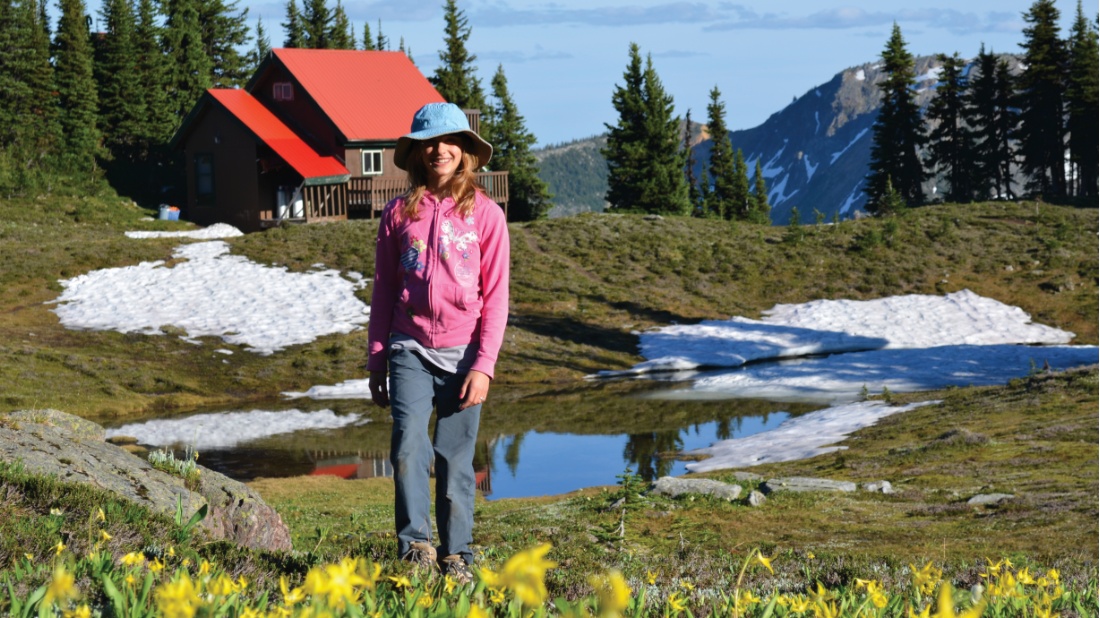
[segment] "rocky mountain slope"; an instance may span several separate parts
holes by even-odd
[[[774,224],[788,224],[793,207],[798,209],[802,222],[813,222],[820,212],[825,219],[854,217],[862,212],[866,199],[863,189],[869,161],[873,126],[882,100],[877,84],[883,76],[880,63],[874,62],[843,70],[826,83],[816,86],[756,127],[730,133],[733,146],[742,150],[751,173],[758,160],[767,181]],[[554,214],[569,214],[582,210],[603,210],[602,196],[606,189],[606,166],[599,150],[606,141],[605,135],[540,150],[537,154],[543,166],[541,175],[556,195]],[[935,93],[940,66],[933,56],[916,58],[917,100],[923,109]],[[712,142],[703,139],[694,149],[697,166],[705,166]],[[602,192],[591,188],[595,178],[603,178]],[[572,189],[576,184],[587,187],[584,195],[577,195]],[[1005,55],[1014,72],[1019,60]],[[926,195],[934,195],[934,182],[926,186]],[[736,125],[736,116],[726,120]]]

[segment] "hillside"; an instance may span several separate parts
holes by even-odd
[[[804,223],[814,222],[818,211],[827,220],[853,217],[864,207],[863,181],[868,169],[873,126],[881,103],[881,95],[876,85],[883,75],[877,62],[844,69],[827,82],[812,88],[757,127],[730,132],[733,148],[743,151],[749,170],[759,161],[768,184],[773,223],[781,225],[789,222],[792,207],[797,207]],[[555,213],[571,214],[581,209],[600,211],[604,208],[603,196],[606,192],[606,164],[598,151],[607,140],[603,135],[558,146],[552,146],[536,152],[543,166],[540,175],[555,194]],[[916,57],[915,70],[918,77],[917,102],[923,109],[934,95],[939,66],[934,56]],[[708,159],[711,142],[705,139],[693,148],[700,171]],[[1005,54],[1012,71],[1018,70],[1018,58]],[[934,196],[934,179],[925,185],[926,196]],[[738,125],[734,109],[726,124]],[[584,187],[584,195],[578,195],[572,191],[575,185]]]
[[[1076,343],[1097,343],[1097,222],[1095,210],[1026,203],[927,206],[892,219],[866,219],[833,225],[778,228],[679,218],[652,219],[626,215],[590,215],[512,225],[513,275],[510,329],[501,357],[499,381],[537,386],[572,383],[597,370],[625,368],[639,362],[635,331],[657,325],[739,315],[754,318],[777,303],[797,303],[822,298],[865,299],[907,293],[940,294],[965,289],[1023,308],[1039,322],[1077,333]],[[115,198],[0,200],[0,281],[6,292],[0,302],[0,404],[6,408],[56,408],[98,419],[211,405],[234,405],[278,397],[278,393],[362,377],[366,333],[329,336],[264,357],[212,338],[189,344],[169,323],[160,329],[170,336],[64,330],[50,309],[63,281],[90,270],[171,258],[179,239],[133,240],[122,235],[126,229],[189,229],[186,222],[149,221],[147,212]],[[319,263],[345,272],[372,273],[374,221],[354,221],[335,224],[285,227],[228,240],[232,252],[262,263],[306,272]],[[233,363],[211,350],[232,349]],[[356,294],[369,303],[369,288]]]

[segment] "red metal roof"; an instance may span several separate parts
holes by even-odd
[[[390,141],[408,133],[414,112],[426,103],[446,101],[403,52],[299,49],[274,49],[274,54],[337,127],[347,141]]]
[[[301,174],[308,184],[318,184],[330,182],[346,182],[350,174],[346,167],[337,159],[331,156],[322,156],[307,144],[248,92],[236,89],[208,89],[207,93],[247,127],[258,139],[267,145],[288,164]]]

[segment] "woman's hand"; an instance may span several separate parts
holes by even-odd
[[[477,405],[481,404],[485,401],[489,388],[490,379],[488,375],[476,370],[471,370],[466,376],[462,385],[459,395],[461,402],[459,408],[461,410]]]
[[[369,386],[373,402],[380,407],[389,407],[388,385],[387,371],[371,371],[369,377]]]

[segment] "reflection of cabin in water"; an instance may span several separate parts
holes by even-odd
[[[426,103],[445,100],[403,52],[299,49],[275,49],[266,57],[244,89],[210,89],[200,98],[172,139],[172,147],[185,152],[187,189],[182,217],[204,226],[220,221],[250,232],[285,221],[303,223],[373,217],[390,200],[407,189],[407,175],[394,164],[393,157],[397,139],[408,132],[414,112]],[[476,177],[496,202],[507,209],[508,172],[479,172]],[[472,130],[479,132],[479,110],[465,110]]]
[[[393,471],[388,452],[376,453],[356,452],[358,453],[308,451],[309,458],[314,464],[314,469],[308,474],[337,476],[346,479],[393,478]],[[491,473],[491,461],[474,459],[476,489],[486,495],[492,495]],[[434,478],[434,469],[431,474]]]

